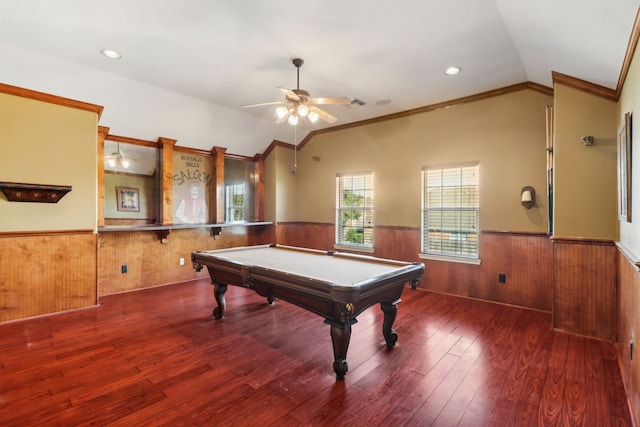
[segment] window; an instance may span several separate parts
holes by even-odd
[[[228,185],[225,188],[225,221],[229,222],[245,220],[245,185],[243,182],[242,184]]]
[[[224,222],[245,221],[250,221],[258,219],[258,213],[256,209],[259,179],[257,177],[257,166],[258,160],[243,158],[236,158],[225,155],[224,160],[224,186],[225,190],[224,207]]]
[[[352,245],[373,248],[373,235],[374,217],[373,204],[374,200],[373,191],[373,172],[354,175],[337,175],[336,180],[336,245]]]
[[[442,168],[425,168],[422,172],[423,205],[422,212],[422,252],[426,254],[452,257],[478,259],[479,211],[479,168],[477,164]]]

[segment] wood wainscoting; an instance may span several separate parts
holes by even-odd
[[[481,265],[473,265],[420,259],[420,229],[408,227],[376,226],[374,238],[375,246],[373,256],[412,262],[419,261],[424,262],[426,269],[420,287],[432,291],[502,303],[550,312],[552,307],[553,273],[553,262],[551,242],[546,234],[495,232],[483,232],[480,237]],[[293,222],[279,222],[276,226],[277,242],[286,245],[309,247],[324,250],[333,250],[335,229],[334,224]],[[505,274],[506,283],[499,283],[498,274]]]
[[[374,256],[413,262],[423,261],[426,268],[420,287],[431,291],[501,303],[553,313],[554,328],[568,333],[605,340],[611,342],[616,341],[617,249],[613,242],[581,239],[550,238],[544,233],[501,232],[483,231],[479,237],[481,265],[419,259],[420,228],[376,226],[374,238],[375,246]],[[333,250],[335,224],[294,222],[279,222],[275,232],[278,243],[296,246],[305,246],[323,250]],[[506,281],[500,284],[499,275],[504,275]]]
[[[576,239],[553,238],[554,292],[553,321],[555,329],[574,334],[602,339],[611,342],[616,341],[616,328],[617,248],[613,242]]]
[[[640,366],[638,362],[640,355],[639,349],[640,345],[640,297],[640,273],[635,260],[631,260],[622,250],[618,250],[618,288],[617,303],[618,307],[617,324],[617,344],[619,364],[632,417],[635,421],[635,425],[640,426]],[[632,350],[630,342],[635,342]]]
[[[335,241],[335,229],[334,224],[309,222],[278,222],[275,229],[276,243],[286,245],[302,247],[323,250],[333,250],[333,246]]]
[[[481,265],[475,265],[427,260],[425,278],[422,286],[430,290],[549,312],[551,311],[553,295],[553,262],[549,237],[545,234],[514,233],[502,232],[482,232],[480,236],[479,249]],[[504,275],[504,283],[499,282],[500,275]]]
[[[225,227],[220,235],[214,238],[210,228],[174,229],[163,244],[155,231],[112,231],[100,233],[98,243],[98,297],[128,291],[180,282],[206,277],[208,272],[195,272],[191,263],[191,251],[220,249],[239,246],[273,243],[273,235],[272,226],[237,226]],[[122,265],[126,265],[127,273],[122,273]],[[184,259],[184,265],[179,264],[180,257]]]
[[[91,306],[97,303],[96,286],[96,267],[97,237],[90,230],[32,233],[0,233],[0,322],[13,320]]]

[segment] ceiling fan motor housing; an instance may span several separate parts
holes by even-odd
[[[294,92],[297,95],[299,99],[294,99],[288,96],[286,96],[287,101],[292,102],[306,102],[310,97],[310,95],[308,91],[300,89],[294,89],[290,91]]]

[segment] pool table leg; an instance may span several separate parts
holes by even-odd
[[[383,335],[385,339],[387,347],[390,348],[394,347],[397,341],[398,337],[396,331],[392,329],[393,324],[395,320],[397,313],[397,308],[396,306],[399,300],[392,302],[381,302],[381,308],[384,313],[384,317],[382,329]]]
[[[218,306],[214,308],[213,313],[213,317],[216,319],[220,319],[223,317],[226,306],[225,295],[226,290],[227,292],[227,285],[219,283],[214,283],[214,296]]]
[[[351,335],[351,325],[344,326],[331,324],[331,336],[333,345],[334,359],[333,368],[338,380],[342,380],[348,370],[348,366],[346,361],[346,357]]]

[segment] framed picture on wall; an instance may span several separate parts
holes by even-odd
[[[631,169],[632,165],[631,160],[632,139],[631,126],[631,113],[625,113],[618,129],[617,141],[618,175],[618,216],[620,221],[631,222]]]
[[[119,211],[140,212],[139,193],[138,188],[128,187],[116,187],[117,199],[117,210]]]

